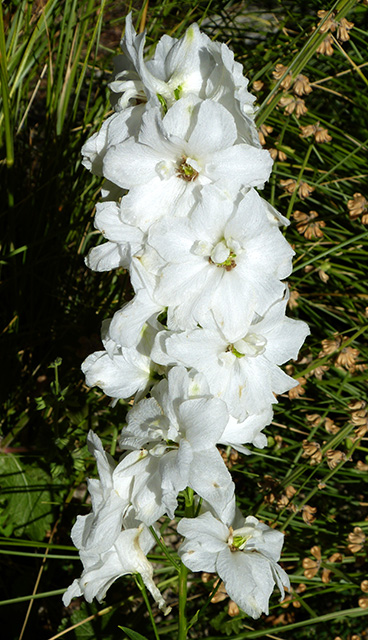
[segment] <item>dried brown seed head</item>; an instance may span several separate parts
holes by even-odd
[[[279,101],[279,105],[285,108],[285,114],[290,115],[295,112],[296,117],[298,118],[308,112],[308,110],[305,104],[305,101],[300,98],[288,95],[289,96],[283,96]]]
[[[340,429],[333,421],[333,420],[327,417],[326,416],[325,423],[325,429],[327,432],[328,433],[333,435],[337,433]]]
[[[340,347],[342,343],[342,338],[339,334],[335,333],[332,339],[325,339],[321,341],[323,355],[330,355]]]
[[[365,540],[365,535],[360,527],[355,527],[353,532],[349,533],[348,538],[349,541],[348,548],[352,553],[356,553],[360,551],[363,547]]]
[[[235,617],[239,615],[239,608],[237,604],[233,601],[231,599],[228,606],[228,615],[231,617]]]
[[[356,193],[353,195],[353,199],[348,201],[347,206],[349,210],[349,217],[354,220],[362,214],[364,214],[361,219],[362,224],[368,224],[368,214],[364,213],[368,210],[368,202],[366,198],[360,193]]]
[[[309,505],[304,505],[302,515],[303,520],[306,524],[310,525],[315,521],[316,517],[315,515],[317,511],[317,508]]]
[[[253,90],[257,92],[261,90],[264,86],[264,82],[260,80],[257,80],[253,82],[252,87],[253,85]]]
[[[368,464],[367,464],[360,460],[358,460],[356,464],[356,469],[360,471],[364,471],[364,472],[368,471]]]
[[[295,180],[291,179],[288,179],[284,180],[280,180],[280,185],[284,188],[287,193],[292,194],[295,190],[297,184]]]
[[[307,95],[312,92],[312,87],[310,86],[310,82],[307,76],[303,75],[304,74],[299,74],[296,78],[294,82],[293,88],[293,92],[298,96]]]
[[[360,598],[359,597],[358,603],[359,607],[363,609],[367,609],[368,607],[368,597],[364,596]]]
[[[356,361],[359,356],[359,350],[355,348],[351,347],[347,347],[342,349],[342,350],[338,355],[335,360],[335,365],[338,366],[343,367],[349,370],[354,370],[354,368]]]
[[[295,399],[300,397],[305,394],[305,390],[303,386],[306,382],[306,378],[304,377],[303,377],[296,378],[299,384],[288,391],[288,396],[290,400]]]
[[[321,27],[321,22],[322,24],[323,20],[328,13],[329,12],[324,10],[320,10],[316,13],[320,19],[320,21],[317,26],[320,26],[320,27],[320,31],[321,33],[325,33],[330,30],[330,31],[334,32],[336,29],[335,14],[334,15],[333,11]]]
[[[319,126],[319,122],[316,122],[314,125],[300,126],[301,132],[300,137],[305,138],[309,137],[313,134],[317,143],[322,143],[331,141],[332,137],[328,133],[327,129]]]
[[[288,301],[288,305],[290,309],[293,309],[299,306],[297,301],[300,296],[299,292],[295,289],[291,291],[290,292],[290,296]]]
[[[322,380],[322,378],[325,372],[329,370],[329,366],[327,365],[320,365],[314,369],[313,374],[318,380]]]
[[[291,500],[297,492],[295,488],[291,485],[289,485],[285,488],[285,492],[288,499]]]
[[[278,80],[281,78],[288,69],[289,68],[285,66],[279,63],[280,64],[277,64],[272,74],[275,79]],[[292,81],[292,76],[289,72],[282,81],[280,86],[287,91],[291,85]]]
[[[321,415],[317,413],[313,414],[306,414],[306,421],[308,422],[308,426],[313,427],[315,427],[319,425],[321,421]]]
[[[346,459],[346,457],[345,453],[339,450],[333,450],[331,449],[326,451],[327,464],[330,469],[334,469],[339,463]]]
[[[364,593],[368,593],[368,579],[366,579],[362,581],[360,585],[361,589]]]
[[[299,185],[298,194],[301,199],[305,199],[311,195],[311,194],[315,189],[313,186],[309,185],[305,182],[301,181]],[[325,223],[321,224],[321,226],[325,226]],[[312,212],[315,213],[317,212]]]
[[[350,36],[349,31],[354,27],[354,23],[350,22],[345,18],[341,18],[337,31],[337,37],[341,42],[345,42],[349,40]]]
[[[323,232],[322,230],[325,226],[325,222],[322,220],[316,220],[319,214],[315,211],[310,211],[309,214],[298,210],[293,212],[293,218],[297,221],[296,229],[300,234],[304,234],[307,239],[311,239],[313,237],[323,237]],[[304,186],[307,183],[303,183]]]
[[[273,129],[273,127],[263,124],[259,127],[258,133],[259,139],[262,146],[266,145],[266,137],[272,133]]]
[[[321,43],[316,50],[316,52],[321,54],[323,55],[332,56],[334,52],[333,45],[332,47],[333,40],[332,35],[328,34],[324,40]]]
[[[303,440],[302,444],[303,450],[302,458],[310,458],[310,464],[313,466],[320,463],[322,459],[322,455],[321,448],[319,443],[314,441]]]

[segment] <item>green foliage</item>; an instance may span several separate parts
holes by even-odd
[[[122,626],[119,626],[120,629],[125,632],[125,633],[128,637],[131,640],[148,640],[146,637],[134,631]]]
[[[270,614],[254,621],[242,615],[228,616],[228,601],[212,603],[213,579],[206,585],[198,574],[189,575],[187,619],[193,622],[188,637],[245,639],[267,637],[330,640],[338,636],[347,640],[366,631],[366,612],[359,604],[365,596],[360,585],[366,577],[367,543],[352,551],[351,535],[356,526],[368,537],[367,504],[364,488],[368,476],[367,415],[362,401],[366,399],[368,347],[363,338],[367,325],[368,236],[367,213],[354,194],[367,195],[367,9],[354,0],[324,3],[287,0],[269,3],[153,0],[147,4],[147,53],[165,32],[178,38],[195,19],[210,37],[228,43],[243,66],[259,104],[257,121],[276,162],[264,195],[292,222],[284,234],[295,250],[289,315],[308,321],[312,330],[298,361],[289,364],[289,371],[301,381],[297,397],[280,397],[273,423],[267,429],[269,447],[238,459],[228,450],[241,509],[286,532],[283,565],[291,577],[293,590],[281,608],[276,592],[271,599]],[[78,514],[88,513],[86,478],[97,474],[85,443],[89,428],[95,430],[113,456],[129,403],[120,402],[114,409],[100,390],[85,388],[79,365],[88,354],[100,348],[99,325],[133,295],[126,272],[95,274],[84,268],[83,257],[100,239],[91,222],[102,180],[81,168],[80,149],[87,137],[99,128],[110,110],[107,85],[130,3],[111,0],[21,0],[0,5],[0,120],[1,260],[2,326],[0,342],[3,378],[0,388],[0,469],[1,601],[13,602],[0,610],[9,640],[18,639],[32,593],[45,594],[27,617],[25,637],[45,639],[63,631],[67,637],[107,640],[121,636],[119,628],[130,638],[152,638],[152,625],[133,579],[118,580],[108,592],[105,608],[76,599],[66,612],[57,593],[80,574],[80,564],[59,551],[71,551],[70,529]],[[159,543],[151,555],[159,583],[174,611],[165,619],[153,608],[159,637],[177,637],[178,578],[173,548],[178,542],[173,523],[163,522]],[[326,36],[316,12],[330,9],[354,24],[345,41],[333,30],[332,55],[320,53]],[[312,91],[299,96],[292,90],[299,75],[307,76]],[[332,139],[321,142],[304,128],[327,129]],[[135,25],[142,23],[144,2],[132,10]],[[180,497],[178,515],[184,514],[184,496]],[[286,68],[275,77],[277,63]],[[290,71],[292,84],[285,84]]]
[[[53,516],[51,507],[53,494],[49,476],[38,464],[26,464],[17,456],[10,454],[0,456],[0,479],[2,508],[0,519],[0,534],[8,536],[26,536],[35,540],[43,540],[45,535],[53,520]]]

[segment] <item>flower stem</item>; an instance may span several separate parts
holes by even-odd
[[[186,640],[188,628],[186,611],[187,595],[187,581],[188,569],[181,561],[180,565],[179,578],[179,627],[178,640]],[[194,517],[195,513],[194,494],[193,490],[187,487],[184,493],[185,501],[185,517]]]
[[[142,578],[139,573],[134,575],[138,586],[141,592],[148,611],[153,630],[154,632],[155,640],[160,640],[157,628],[155,622],[151,607],[145,586]]]
[[[179,575],[179,629],[178,640],[187,640],[187,621],[186,612],[187,590],[187,578],[188,570],[186,566],[181,562],[180,570]]]

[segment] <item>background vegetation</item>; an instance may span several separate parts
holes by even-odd
[[[243,66],[260,107],[257,117],[264,143],[275,158],[274,171],[264,194],[292,222],[285,235],[296,251],[289,314],[307,321],[312,330],[298,361],[287,366],[301,384],[276,405],[274,423],[266,429],[270,447],[245,458],[232,451],[223,451],[235,479],[241,508],[286,532],[283,565],[291,577],[292,591],[281,605],[275,592],[269,616],[254,622],[236,609],[219,587],[214,602],[209,602],[214,576],[190,574],[189,617],[201,612],[190,633],[192,638],[312,638],[354,640],[367,637],[368,588],[367,571],[368,500],[366,488],[368,466],[366,393],[368,348],[363,339],[368,317],[367,170],[367,2],[303,0],[246,2],[151,0],[146,4],[99,0],[4,0],[0,8],[1,142],[1,260],[2,326],[1,330],[0,577],[0,623],[4,640],[57,638],[109,640],[128,637],[118,624],[152,638],[153,632],[138,586],[131,577],[120,579],[109,592],[103,607],[76,599],[68,609],[63,608],[60,595],[82,569],[69,535],[76,515],[88,512],[85,478],[97,472],[85,446],[88,429],[94,428],[110,451],[118,456],[116,436],[124,423],[127,403],[121,402],[112,410],[102,391],[85,387],[80,369],[81,360],[100,346],[100,322],[113,314],[132,294],[126,272],[92,273],[84,266],[83,256],[100,240],[92,226],[101,181],[81,167],[80,148],[87,137],[97,130],[109,112],[107,84],[128,11],[132,8],[135,24],[147,27],[147,54],[164,32],[179,38],[191,22],[198,21],[209,36],[228,43]],[[160,585],[174,609],[167,619],[153,610],[160,637],[176,637],[177,573],[158,547],[153,553]],[[163,531],[170,549],[178,544],[174,523],[164,522]]]

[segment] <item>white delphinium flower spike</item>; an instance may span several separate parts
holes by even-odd
[[[234,521],[225,523],[208,511],[193,519],[183,518],[178,524],[178,532],[186,538],[178,551],[184,564],[193,571],[216,572],[223,581],[228,594],[244,612],[257,619],[263,612],[268,614],[269,599],[276,583],[281,593],[281,598],[284,598],[284,587],[290,587],[289,577],[277,562],[279,560],[284,537],[282,533],[270,528],[251,515],[245,519],[238,510]]]
[[[145,585],[158,605],[165,615],[169,613],[171,608],[167,606],[163,597],[153,579],[153,568],[146,556],[155,544],[155,540],[148,528],[142,523],[136,520],[134,516],[134,510],[130,507],[122,522],[123,530],[119,532],[110,546],[106,544],[104,550],[93,548],[86,549],[80,546],[80,556],[84,569],[80,578],[74,580],[63,596],[63,605],[68,606],[73,598],[83,595],[88,602],[92,602],[95,596],[100,603],[104,598],[108,589],[118,578],[128,574],[140,574]],[[105,530],[106,535],[111,536],[107,526]]]
[[[273,304],[262,318],[257,317],[249,327],[246,334],[240,334],[230,339],[213,323],[185,332],[162,331],[157,334],[151,354],[152,359],[157,363],[169,366],[176,364],[192,367],[204,374],[213,395],[226,401],[230,415],[243,422],[250,414],[259,414],[277,401],[274,394],[281,394],[298,384],[278,367],[290,359],[296,359],[300,348],[309,332],[309,328],[304,322],[291,319],[285,316],[287,296]]]
[[[275,224],[270,223],[263,201],[253,188],[245,196],[238,198],[236,203],[209,186],[203,188],[201,201],[189,218],[163,219],[150,228],[148,242],[162,258],[154,294],[157,301],[171,308],[176,327],[183,329],[194,328],[198,324],[203,325],[209,310],[224,333],[230,338],[243,334],[251,322],[255,312],[262,316],[271,304],[282,297],[286,285],[280,281],[290,275],[292,267],[291,262],[293,251]]]
[[[177,101],[161,120],[160,108],[152,108],[144,114],[138,140],[130,138],[109,148],[104,156],[103,173],[106,178],[120,187],[131,191],[123,198],[125,221],[131,224],[137,224],[144,232],[156,220],[164,216],[184,216],[188,214],[199,197],[203,186],[210,183],[234,198],[242,187],[262,186],[269,176],[272,164],[272,160],[268,152],[244,143],[236,144],[237,133],[234,118],[223,106],[210,100],[199,101],[191,96]]]

